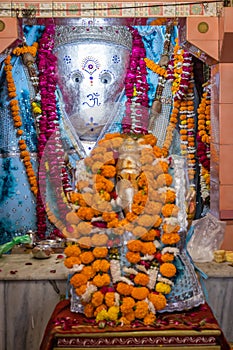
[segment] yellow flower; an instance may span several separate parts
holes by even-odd
[[[171,292],[171,288],[170,285],[160,282],[159,281],[156,285],[156,291],[163,294],[168,294]]]
[[[108,318],[112,321],[116,321],[118,319],[119,311],[119,307],[115,306],[111,306],[108,310]]]
[[[108,313],[106,309],[102,309],[97,315],[96,318],[96,322],[102,321],[103,320],[107,320],[108,318]]]

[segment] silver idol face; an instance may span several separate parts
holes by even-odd
[[[130,50],[120,45],[91,40],[84,41],[65,45],[59,47],[56,52],[58,63],[58,83],[63,96],[66,112],[77,134],[81,140],[93,141],[97,139],[103,127],[109,118],[113,118],[112,112],[114,107],[114,104],[118,99],[124,88],[124,81],[129,62]]]

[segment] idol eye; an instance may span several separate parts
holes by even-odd
[[[100,77],[100,79],[101,83],[106,84],[110,84],[112,80],[112,77],[110,73],[104,72],[106,73],[103,73]]]
[[[73,73],[71,77],[72,81],[76,84],[80,84],[83,79],[83,78],[81,74],[82,73],[76,72],[74,73]]]

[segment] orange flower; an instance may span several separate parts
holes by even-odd
[[[73,265],[80,265],[81,263],[81,261],[79,257],[72,256],[67,258],[64,261],[64,265],[68,268],[73,268]]]
[[[103,293],[99,291],[95,291],[97,292],[94,292],[92,296],[91,303],[96,307],[100,306],[102,304],[104,297]]]
[[[92,230],[92,226],[89,222],[85,222],[81,221],[77,226],[77,230],[81,235],[86,236],[84,235],[88,235],[90,234]]]
[[[142,248],[142,242],[139,240],[132,240],[128,242],[127,245],[128,249],[131,251],[136,252],[140,252]]]
[[[86,277],[87,275],[88,280],[89,280],[95,276],[95,272],[92,266],[84,266],[82,270],[82,272]]]
[[[174,254],[170,253],[166,252],[168,253],[166,253],[161,256],[161,260],[164,262],[170,262],[174,260]]]
[[[89,221],[94,217],[95,213],[94,209],[93,208],[85,207],[80,207],[77,212],[78,217],[82,220],[87,220]]]
[[[172,182],[173,182],[173,178],[172,175],[168,174],[160,174],[157,178],[157,182],[159,187],[166,186],[171,186]]]
[[[126,214],[126,219],[130,222],[134,221],[137,217],[137,215],[133,214],[135,213],[129,212]]]
[[[68,257],[74,256],[75,257],[79,256],[81,253],[81,252],[80,248],[76,245],[71,245],[67,246],[64,250],[64,254]]]
[[[79,256],[81,260],[82,263],[86,265],[91,264],[89,263],[93,262],[94,258],[94,254],[93,256],[92,252],[88,251],[81,253]]]
[[[147,275],[144,273],[138,273],[134,278],[134,280],[135,284],[143,286],[145,286],[149,283],[149,279],[148,275]]]
[[[135,306],[135,302],[133,298],[129,297],[124,297],[122,300],[122,305],[120,307],[121,312],[125,314],[126,314],[132,311],[133,307]]]
[[[91,241],[90,237],[82,237],[78,239],[77,242],[79,243],[80,247],[86,249],[86,248],[90,248],[91,246]]]
[[[95,318],[98,314],[99,313],[103,310],[107,310],[107,308],[105,304],[103,304],[99,306],[95,309],[94,314]]]
[[[138,263],[141,259],[141,257],[139,253],[129,252],[127,252],[126,255],[127,260],[131,263],[134,264]]]
[[[92,245],[96,247],[106,246],[108,240],[108,236],[106,234],[102,233],[97,233],[93,235],[91,239]]]
[[[135,319],[135,314],[133,310],[130,311],[124,314],[125,318],[130,322],[133,322]]]
[[[138,301],[135,306],[135,317],[139,319],[142,319],[147,315],[148,311],[148,303],[144,301]]]
[[[99,260],[95,260],[92,265],[94,271],[99,272],[108,272],[109,268],[110,268],[110,264],[107,260],[103,259],[97,259]]]
[[[106,177],[109,178],[113,178],[116,174],[116,168],[114,166],[110,165],[105,165],[101,166],[101,175]]]
[[[149,255],[153,255],[156,251],[156,247],[154,243],[152,242],[145,242],[142,244],[142,248],[141,251],[144,255],[148,254]]]
[[[135,214],[139,215],[143,212],[144,208],[144,207],[143,205],[139,205],[135,203],[133,203],[132,206],[132,212]]]
[[[149,296],[149,300],[151,301],[154,306],[156,310],[161,310],[165,308],[167,303],[166,297],[162,294],[158,294],[152,293]]]
[[[77,288],[81,286],[82,285],[86,285],[86,284],[88,280],[86,275],[85,277],[85,275],[81,273],[77,273],[75,274],[71,277],[70,282],[74,287],[75,288]]]
[[[134,287],[131,293],[131,295],[134,299],[139,300],[143,300],[148,296],[149,292],[149,290],[145,287]]]
[[[128,321],[126,317],[123,316],[119,319],[119,323],[123,325],[130,325],[131,322],[129,320]]]
[[[126,296],[131,295],[132,290],[133,286],[123,282],[119,282],[117,285],[117,292],[122,295]]]
[[[150,230],[142,236],[141,235],[141,240],[146,241],[155,241],[153,240],[157,237],[160,237],[160,231],[157,229],[152,229]]]
[[[93,250],[93,255],[97,258],[104,258],[106,257],[108,253],[108,249],[105,247],[95,247]]]
[[[147,231],[147,229],[143,227],[139,226],[138,226],[134,228],[133,231],[134,236],[139,237],[143,236]]]
[[[156,317],[153,313],[148,313],[143,320],[143,323],[146,325],[153,325],[154,321],[155,323]]]
[[[178,243],[180,240],[180,235],[177,233],[164,233],[161,238],[162,243],[164,243],[166,245],[172,245]]]
[[[102,218],[105,222],[109,222],[117,218],[117,213],[115,212],[110,212],[108,213],[104,213],[102,214]]]
[[[110,283],[110,279],[109,275],[105,273],[106,274],[98,274],[94,277],[93,282],[94,285],[100,288],[104,286],[108,286]]]
[[[76,294],[79,296],[83,295],[85,293],[87,286],[88,285],[83,284],[85,285],[82,285],[79,287],[75,289]]]
[[[83,207],[87,206],[86,205],[86,203],[84,199],[82,194],[75,192],[71,191],[73,192],[69,192],[69,199],[71,202],[71,203],[82,206]]]
[[[176,273],[176,268],[174,264],[170,263],[163,263],[160,267],[160,271],[162,275],[169,278],[173,277]]]
[[[160,194],[161,199],[163,203],[172,203],[174,202],[176,198],[176,194],[175,191],[169,190],[167,190],[167,191]]]
[[[172,216],[176,217],[178,215],[179,209],[175,204],[165,204],[162,208],[162,213],[164,217],[168,217]]]
[[[90,304],[85,305],[84,309],[84,313],[87,318],[92,318],[94,315],[94,309],[93,305],[89,303]]]
[[[113,292],[107,292],[105,295],[105,302],[108,307],[114,306],[115,304],[115,293]]]
[[[71,210],[68,214],[67,212],[66,219],[70,224],[77,224],[81,221],[80,220],[76,213],[72,211]]]

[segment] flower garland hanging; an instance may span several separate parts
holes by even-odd
[[[57,103],[55,94],[56,88],[56,58],[52,51],[54,46],[54,36],[55,30],[54,25],[48,25],[41,38],[38,53],[39,85],[39,89],[41,97],[41,105],[42,113],[39,120],[38,151],[38,160],[40,164],[39,174],[40,186],[41,191],[38,193],[37,200],[38,237],[42,239],[45,237],[47,227],[46,222],[46,209],[48,212],[48,219],[57,225],[51,234],[53,236],[63,237],[58,227],[64,228],[67,209],[66,203],[64,201],[62,185],[68,182],[64,164],[64,152],[62,147],[57,112]],[[48,178],[53,189],[54,199],[59,213],[60,219],[56,218],[49,207],[46,196],[46,182]],[[65,191],[71,189],[65,186]]]
[[[27,150],[27,146],[26,142],[23,137],[22,120],[21,120],[19,103],[16,98],[17,94],[13,76],[12,72],[12,68],[11,62],[12,56],[8,55],[4,61],[5,64],[4,69],[6,73],[6,79],[7,83],[8,95],[10,99],[9,105],[10,107],[14,125],[17,131],[17,135],[19,138],[18,144],[21,158],[25,166],[26,172],[32,193],[37,197],[38,190],[37,177],[32,164],[29,151]],[[33,44],[31,47],[27,46],[23,46],[22,48],[17,48],[13,50],[12,54],[18,56],[22,54],[30,53],[31,55],[35,56],[37,51],[37,45]]]
[[[150,119],[148,127],[149,132],[153,132],[154,130],[154,126],[155,120],[162,110],[162,105],[161,100],[163,92],[164,87],[166,82],[167,74],[167,66],[169,62],[169,54],[171,43],[171,34],[173,30],[173,22],[169,22],[166,26],[166,30],[164,43],[163,48],[163,52],[160,59],[158,64],[154,63],[151,59],[145,58],[146,67],[150,69],[154,72],[159,75],[158,79],[158,83],[156,89],[154,98],[150,111]]]
[[[200,177],[201,195],[204,202],[209,198],[210,192],[210,136],[211,130],[210,117],[211,95],[211,91],[210,84],[208,81],[203,87],[203,92],[201,100],[198,109],[197,108],[198,114],[198,124],[197,147],[197,154],[200,166]]]
[[[187,93],[190,82],[192,71],[192,58],[190,54],[182,49],[181,48],[178,43],[178,38],[176,38],[176,44],[174,48],[174,52],[171,60],[168,65],[167,72],[167,80],[172,83],[173,103],[173,108],[170,117],[169,126],[168,124],[166,135],[163,146],[163,152],[167,157],[173,138],[173,134],[175,129],[178,122],[178,117],[182,99],[183,100]]]
[[[132,52],[130,58],[129,67],[126,74],[125,83],[125,92],[127,99],[125,106],[125,115],[122,121],[123,132],[126,133],[132,132],[137,133],[146,133],[148,125],[148,92],[149,88],[146,77],[147,72],[146,67],[144,60],[146,53],[142,39],[137,29],[130,27],[129,29],[132,34]]]
[[[179,120],[181,148],[181,154],[187,158],[188,175],[190,182],[190,186],[193,182],[195,175],[196,162],[195,158],[196,154],[195,139],[195,122],[194,99],[194,83],[192,78],[190,80],[186,95],[182,101],[181,100],[180,109]]]
[[[95,318],[96,322],[114,322],[114,324],[133,324],[136,319],[146,324],[153,324],[156,318],[156,310],[161,310],[166,307],[166,295],[170,293],[176,271],[174,259],[179,250],[174,246],[181,239],[178,232],[180,228],[177,217],[179,209],[175,204],[176,194],[172,185],[173,179],[169,172],[170,163],[168,159],[163,158],[161,149],[156,146],[156,138],[152,134],[132,136],[124,134],[107,134],[105,137],[85,160],[87,172],[86,179],[77,179],[75,192],[69,192],[68,199],[73,209],[66,217],[67,221],[72,225],[73,231],[68,237],[75,241],[76,245],[69,245],[65,250],[66,257],[65,264],[74,273],[70,281],[76,293],[84,305],[84,312],[87,318]],[[126,149],[130,152],[133,142],[137,146],[139,159],[143,171],[137,179],[137,187],[132,198],[131,211],[126,211],[122,218],[122,212],[119,188],[116,180],[119,169],[119,159],[125,159]],[[124,245],[122,239],[127,232],[132,232],[132,238],[128,240],[126,256],[127,261],[122,272],[120,261],[122,259],[120,245]],[[160,239],[164,248],[160,248]]]

